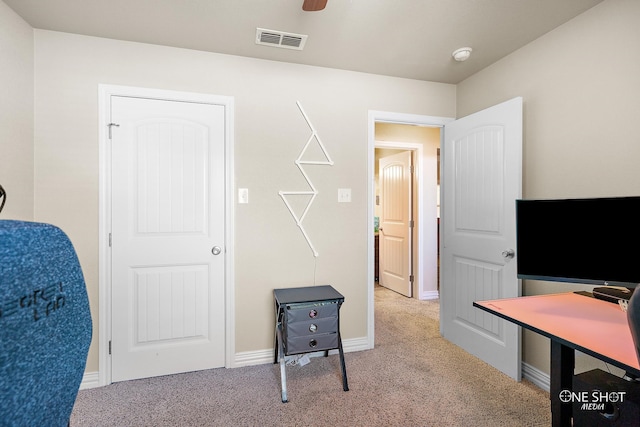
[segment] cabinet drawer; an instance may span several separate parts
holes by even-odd
[[[323,334],[311,336],[295,337],[290,337],[286,340],[287,344],[287,354],[305,353],[310,352],[328,350],[338,348],[338,333],[329,333],[327,334]]]
[[[310,336],[328,333],[334,333],[338,331],[338,321],[337,317],[329,317],[323,318],[299,322],[293,322],[286,325],[286,333],[289,338],[306,336]]]
[[[338,303],[329,303],[327,304],[295,304],[287,305],[287,312],[286,314],[288,323],[309,320],[330,317],[337,317],[338,313]]]

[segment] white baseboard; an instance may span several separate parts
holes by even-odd
[[[433,300],[438,299],[440,298],[439,291],[435,290],[436,291],[425,291],[420,294],[419,299],[422,300]]]
[[[271,363],[274,363],[274,353],[273,349],[268,349],[266,350],[261,350],[248,352],[236,353],[235,359],[231,366],[233,368]],[[365,350],[370,349],[367,338],[364,337],[345,340],[343,340],[343,349],[345,353]],[[338,350],[331,350],[329,354],[338,354]]]
[[[274,363],[274,353],[273,349],[260,350],[248,352],[236,353],[235,358],[231,363],[230,368],[236,368],[270,363]],[[368,345],[368,341],[366,337],[350,339],[343,341],[343,348],[346,353],[371,349]],[[101,386],[99,379],[99,372],[85,372],[80,386],[80,390],[94,388]],[[339,350],[331,350],[329,354],[337,354]]]
[[[100,386],[99,379],[99,372],[95,371],[96,372],[85,372],[80,386],[80,390],[86,389],[95,388]]]
[[[249,352],[237,353],[231,367],[234,368],[264,364],[274,362],[274,354],[272,349],[262,350]],[[550,388],[550,380],[549,375],[530,365],[522,362],[522,374],[523,378],[531,382],[545,391],[549,392]],[[367,337],[344,340],[343,348],[346,353],[350,352],[361,351],[369,349]],[[85,372],[79,390],[95,388],[100,386],[99,377],[99,372]],[[337,350],[332,350],[330,354],[337,354]]]
[[[230,365],[231,369],[232,368],[251,366],[269,363],[274,363],[274,352],[271,348],[267,350],[261,350],[248,352],[236,353],[235,358]]]
[[[548,392],[550,391],[550,379],[549,375],[532,366],[522,362],[522,374],[523,378],[531,382],[542,389]]]

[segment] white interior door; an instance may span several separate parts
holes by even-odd
[[[224,302],[225,230],[225,106],[219,105],[117,96],[111,96],[112,138],[111,142],[112,269],[112,351],[111,358],[112,382],[220,367],[225,365],[225,306]]]
[[[473,307],[473,301],[520,296],[521,288],[517,275],[515,258],[508,252],[515,249],[515,199],[521,198],[522,138],[522,98],[516,98],[446,125],[442,150],[444,174],[443,183],[444,198],[442,208],[443,243],[441,255],[442,280],[441,285],[441,329],[444,337],[519,381],[521,377],[520,327]]]
[[[381,202],[379,236],[379,283],[383,286],[409,297],[412,297],[412,284],[411,280],[412,270],[412,236],[410,223],[412,216],[412,155],[411,151],[404,151],[397,154],[384,157],[379,160],[379,179]]]

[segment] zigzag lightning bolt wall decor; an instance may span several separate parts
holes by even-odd
[[[279,191],[279,195],[283,200],[310,247],[315,258],[319,255],[312,243],[302,224],[304,219],[318,192],[305,171],[302,165],[328,165],[330,166],[334,164],[324,146],[317,132],[306,114],[299,101],[295,102],[311,130],[311,134],[297,159],[296,158],[295,163],[311,189],[307,191]],[[300,216],[296,214],[289,201],[286,196],[310,196],[310,199],[305,208]],[[325,158],[324,160],[303,160],[305,153],[313,140],[317,141],[317,143]]]

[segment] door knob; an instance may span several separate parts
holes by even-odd
[[[211,251],[213,255],[219,255],[221,252],[221,248],[218,246],[214,246]]]
[[[514,257],[515,255],[515,251],[512,249],[502,250],[502,255],[505,259],[509,259]]]

